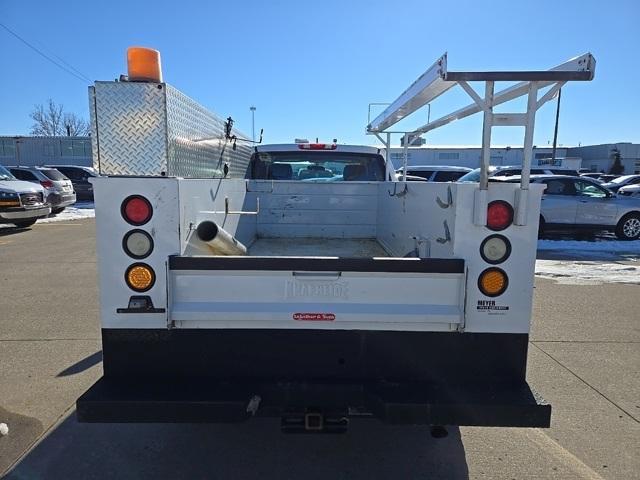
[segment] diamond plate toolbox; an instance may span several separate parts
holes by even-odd
[[[104,175],[167,176],[175,176],[197,178],[224,178],[225,164],[228,168],[227,177],[244,178],[252,151],[249,143],[239,140],[248,138],[235,129],[231,132],[238,138],[235,151],[231,142],[225,138],[225,121],[215,115],[173,87],[164,83],[96,82],[94,86],[89,88],[89,96],[94,168]]]

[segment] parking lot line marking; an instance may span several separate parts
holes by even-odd
[[[10,339],[12,338],[6,339],[0,339],[0,342],[33,342],[66,341],[100,341],[101,339],[99,336],[94,338],[26,338]]]
[[[640,343],[640,341],[636,340],[530,340],[530,342],[535,344],[556,343],[581,344],[631,344]]]
[[[602,476],[561,445],[540,429],[526,429],[525,435],[534,443],[543,450],[546,451],[568,465],[580,478],[591,480],[605,480]]]
[[[0,241],[0,245],[8,244],[12,242],[10,241]]]
[[[634,416],[616,403],[599,390],[586,381],[581,377],[546,351],[538,345],[532,342],[530,342],[532,345],[549,358],[563,368],[580,381],[586,385],[595,392],[638,424],[640,421]]]

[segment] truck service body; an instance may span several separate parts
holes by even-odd
[[[96,208],[104,376],[77,401],[78,418],[87,422],[239,422],[254,416],[280,416],[284,431],[344,431],[351,416],[367,416],[398,424],[548,427],[552,410],[529,386],[525,379],[541,186],[504,183],[397,182],[391,163],[374,147],[313,143],[255,146],[232,127],[163,82],[98,82],[90,88],[95,166],[103,176],[93,179]],[[400,109],[415,109],[444,91],[438,80],[447,81],[446,56],[400,97]],[[381,139],[398,109],[393,105],[367,128]],[[588,66],[571,60],[566,72],[587,71],[593,77],[594,60],[587,53]],[[542,86],[562,81],[534,71]]]

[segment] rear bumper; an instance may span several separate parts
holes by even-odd
[[[102,331],[104,376],[77,401],[78,420],[85,422],[238,422],[251,417],[247,409],[251,399],[257,396],[261,399],[256,415],[275,417],[316,410],[347,416],[364,414],[392,424],[412,424],[549,427],[551,407],[534,394],[525,381],[528,336],[523,334],[488,334],[436,332],[229,329],[225,330],[166,330],[106,329]]]
[[[260,398],[255,415],[261,417],[284,417],[312,410],[347,417],[373,417],[390,424],[415,425],[454,425],[520,427],[546,427],[550,425],[551,406],[546,404],[525,384],[463,385],[405,384],[384,385],[376,384],[265,383],[211,383],[204,379],[193,378],[188,381],[170,382],[163,381],[137,382],[102,378],[77,400],[77,415],[80,422],[129,423],[133,422],[160,423],[240,422],[252,417],[249,406],[252,399]]]
[[[75,203],[76,203],[76,193],[60,193],[52,192],[47,197],[47,201],[55,208],[61,208],[66,207]]]

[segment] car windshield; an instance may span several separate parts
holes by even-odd
[[[427,179],[431,178],[434,172],[434,170],[417,170],[407,169],[408,175],[420,177]],[[402,174],[402,169],[400,169],[398,173]]]
[[[385,174],[384,160],[380,155],[360,153],[343,153],[334,151],[322,152],[293,152],[259,152],[254,154],[251,161],[250,178],[255,179],[290,180],[296,180],[310,182],[364,181],[383,181]]]
[[[480,168],[477,168],[473,170],[460,177],[457,181],[460,182],[479,182],[480,178]],[[489,174],[490,174],[496,171],[496,167],[494,166],[490,166],[489,169]]]
[[[55,169],[41,169],[40,171],[51,180],[58,181],[63,180],[67,180],[67,177],[65,176],[57,170]]]
[[[0,180],[16,180],[16,178],[4,167],[0,165]]]
[[[624,184],[625,183],[631,179],[635,177],[635,175],[626,175],[624,176],[618,177],[611,180],[610,179],[610,183],[620,184]]]

